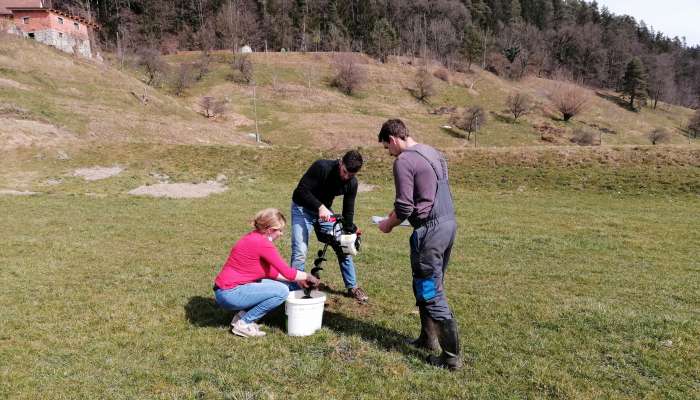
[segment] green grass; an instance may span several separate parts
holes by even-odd
[[[225,330],[231,315],[214,306],[210,285],[233,242],[247,230],[247,221],[258,208],[274,206],[286,211],[295,180],[313,154],[264,152],[252,156],[253,149],[177,146],[161,150],[139,144],[125,149],[94,149],[64,161],[12,160],[15,165],[31,166],[42,174],[110,158],[128,160],[126,175],[90,183],[70,179],[40,196],[0,198],[3,228],[0,232],[0,301],[3,305],[0,330],[0,397],[7,398],[364,398],[558,398],[689,399],[700,395],[699,337],[700,267],[696,257],[700,219],[697,179],[663,168],[656,180],[678,181],[674,186],[639,190],[621,180],[619,189],[561,186],[556,168],[541,168],[539,187],[519,183],[484,185],[505,171],[482,169],[483,176],[464,174],[453,164],[454,191],[460,227],[446,286],[459,322],[466,368],[454,374],[424,364],[426,354],[401,344],[419,329],[409,282],[407,241],[410,229],[399,228],[387,237],[368,224],[369,217],[387,212],[393,197],[388,161],[373,153],[363,180],[380,185],[378,190],[358,195],[358,220],[365,233],[364,250],[357,259],[359,281],[372,297],[369,306],[359,306],[336,293],[329,296],[322,330],[309,338],[286,337],[282,312],[264,320],[268,334],[264,339],[239,339]],[[218,171],[228,172],[231,191],[202,200],[165,200],[128,197],[125,191],[148,180],[152,169],[174,175],[181,181],[206,179]],[[329,263],[322,277],[333,289],[343,288],[338,269]],[[286,258],[289,254],[289,234],[277,244]],[[526,168],[511,168],[508,176],[527,177]],[[605,171],[588,169],[590,176],[605,175]],[[635,169],[620,170],[633,178]],[[88,191],[105,197],[85,196]]]

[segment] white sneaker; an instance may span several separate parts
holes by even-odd
[[[242,318],[245,314],[246,313],[245,310],[239,310],[234,316],[230,324],[231,326],[232,328],[236,322]]]
[[[236,322],[231,330],[231,332],[239,336],[246,337],[256,337],[265,336],[265,332],[259,329],[256,323],[247,323],[241,319]]]

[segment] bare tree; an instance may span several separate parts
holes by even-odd
[[[252,83],[253,77],[253,71],[254,67],[249,55],[235,54],[231,63],[231,67],[233,70],[233,79],[236,81],[248,84]]]
[[[182,63],[171,77],[170,84],[172,92],[177,96],[181,96],[187,89],[191,87],[194,80],[193,72],[193,68],[192,64],[186,63]]]
[[[450,80],[450,73],[444,68],[439,68],[434,71],[433,76],[445,82],[449,82]]]
[[[486,115],[483,109],[479,106],[475,106],[469,108],[460,110],[452,115],[449,122],[454,126],[468,133],[467,140],[470,140],[471,134],[472,132],[476,132],[486,123]]]
[[[687,130],[688,128],[688,136],[690,137],[692,133],[692,138],[697,138],[700,133],[700,109],[698,110],[696,110],[696,111],[690,119],[688,123]]]
[[[427,68],[421,67],[417,72],[415,78],[415,89],[412,91],[414,96],[421,101],[426,101],[430,97],[435,95],[436,91],[433,78]]]
[[[153,48],[142,48],[138,54],[137,65],[143,68],[147,78],[147,84],[152,85],[156,84],[161,76],[165,75],[167,71],[167,64],[162,59],[159,51]]]
[[[337,88],[347,95],[351,95],[358,90],[366,81],[366,71],[356,62],[355,58],[352,54],[342,53],[333,59],[334,75],[331,81],[332,86]]]
[[[562,115],[564,121],[568,121],[573,117],[579,114],[585,110],[588,104],[589,100],[587,92],[582,88],[574,84],[560,83],[552,92],[549,97],[553,105]]]
[[[516,93],[511,95],[507,98],[506,104],[509,112],[514,116],[513,123],[522,115],[526,114],[530,111],[531,107],[531,101],[530,97],[526,94],[520,93]]]
[[[648,136],[648,138],[652,144],[653,145],[655,145],[659,143],[663,143],[669,141],[671,137],[669,133],[665,129],[661,128],[656,128],[650,132]]]
[[[208,56],[212,49],[214,49],[216,45],[216,27],[213,19],[207,19],[202,25],[195,35],[196,44],[203,53]]]
[[[220,115],[224,112],[225,108],[225,101],[217,99],[212,96],[205,96],[200,99],[199,104],[202,114],[208,118],[214,118]]]
[[[202,52],[198,59],[194,62],[192,66],[195,72],[194,80],[198,81],[202,80],[210,71],[211,55],[207,52]]]
[[[667,100],[674,96],[676,88],[674,77],[674,61],[672,55],[665,53],[656,56],[652,56],[648,63],[649,67],[648,82],[648,86],[649,95],[653,103],[653,109],[656,109],[659,100]]]
[[[575,143],[581,146],[592,146],[596,144],[595,134],[589,130],[580,128],[574,129],[573,137],[571,138],[571,142]]]
[[[248,7],[248,2],[241,0],[228,0],[221,8],[216,17],[216,22],[217,30],[221,35],[226,47],[235,53],[244,45],[253,43],[257,41],[260,34],[257,18],[255,12]]]

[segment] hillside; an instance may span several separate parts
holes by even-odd
[[[260,128],[264,140],[274,145],[303,145],[322,149],[373,144],[377,128],[386,118],[399,117],[407,121],[416,136],[444,148],[474,146],[455,132],[442,128],[449,116],[429,113],[439,107],[481,105],[487,112],[488,121],[477,138],[478,146],[538,146],[556,144],[567,145],[574,129],[584,127],[600,134],[604,145],[648,144],[647,133],[660,126],[671,132],[671,143],[684,144],[689,142],[682,128],[693,111],[663,103],[655,110],[647,108],[636,114],[618,105],[615,93],[589,90],[590,106],[586,112],[567,123],[562,122],[546,97],[556,82],[533,77],[517,82],[508,81],[474,67],[472,74],[450,73],[449,83],[436,79],[437,95],[422,103],[413,98],[408,89],[414,86],[416,67],[398,62],[381,64],[369,58],[357,56],[367,72],[367,82],[356,95],[346,96],[330,86],[332,53],[260,53],[252,55]],[[138,70],[121,71],[108,65],[86,63],[37,44],[7,37],[0,44],[0,111],[3,122],[1,130],[3,148],[35,144],[40,145],[90,141],[210,144],[232,144],[249,140],[246,135],[254,130],[252,86],[231,82],[230,52],[214,53],[210,73],[179,97],[172,96],[165,87],[154,89],[143,84]],[[532,96],[536,105],[534,111],[512,123],[505,106],[507,95],[524,91]],[[227,110],[222,118],[210,121],[199,114],[198,102],[203,95],[227,100]],[[168,61],[174,69],[180,63],[194,61],[198,56],[195,52],[168,57]],[[541,140],[541,130],[555,133],[556,138],[547,142]],[[144,106],[135,95],[147,94],[150,103]]]
[[[77,59],[46,46],[11,36],[3,35],[0,42],[0,149],[9,149],[33,145],[40,146],[66,146],[70,148],[81,144],[119,142],[180,143],[237,143],[237,137],[230,137],[228,127],[221,124],[211,124],[186,106],[167,95],[148,87],[136,78],[107,65],[101,65]],[[146,92],[150,103],[144,106],[134,94],[142,96]]]
[[[334,53],[266,53],[252,54],[259,126],[266,151],[245,150],[231,145],[253,146],[254,119],[253,86],[232,81],[229,52],[214,53],[208,74],[178,97],[165,85],[156,89],[145,85],[143,71],[85,62],[33,42],[8,37],[0,42],[0,163],[0,186],[8,189],[83,192],[82,184],[66,185],[74,169],[99,165],[125,165],[132,174],[122,185],[91,189],[111,194],[155,181],[154,170],[180,180],[203,181],[224,173],[229,176],[267,176],[284,183],[320,153],[331,158],[349,147],[361,147],[376,170],[383,170],[391,160],[376,142],[376,133],[384,120],[398,116],[406,121],[415,136],[446,151],[454,164],[454,178],[481,187],[561,186],[612,190],[625,189],[696,192],[699,185],[700,147],[687,139],[681,127],[693,111],[665,104],[634,113],[616,104],[615,94],[589,91],[590,109],[568,122],[563,122],[551,108],[546,96],[556,82],[532,77],[519,82],[508,81],[476,68],[472,74],[450,73],[449,82],[434,80],[439,93],[424,104],[414,99],[407,88],[413,87],[416,68],[405,59],[382,64],[364,56],[355,56],[367,73],[367,83],[354,96],[347,96],[329,85]],[[482,105],[489,119],[474,141],[457,130],[443,128],[450,116],[430,113],[442,107]],[[514,124],[504,109],[508,94],[518,91],[529,93],[538,105]],[[224,114],[211,120],[202,115],[199,103],[204,95],[227,101]],[[604,146],[578,146],[569,142],[574,130],[582,127],[596,133]],[[670,143],[653,147],[645,136],[656,126],[672,132]],[[198,53],[184,53],[166,58],[173,70],[200,57]],[[362,178],[369,181],[387,178],[368,169]],[[147,93],[147,105],[138,98]],[[46,182],[65,182],[57,187]],[[541,140],[543,130],[550,140]],[[668,167],[663,172],[650,167]]]

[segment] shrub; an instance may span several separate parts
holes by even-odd
[[[356,62],[355,57],[351,54],[344,53],[335,57],[333,62],[334,74],[333,78],[331,80],[331,85],[337,88],[347,95],[351,95],[361,88],[361,87],[366,81],[366,74],[363,68]]]
[[[690,138],[691,133],[693,138],[697,138],[700,133],[700,110],[699,108],[689,120],[687,128],[689,132],[688,133],[688,134]]]
[[[425,68],[420,68],[417,72],[415,78],[415,89],[412,94],[419,100],[424,102],[429,97],[434,96],[436,92],[433,79],[429,71]]]
[[[142,67],[146,73],[147,79],[147,85],[154,85],[158,83],[159,78],[167,73],[167,64],[162,60],[160,52],[158,50],[151,48],[142,48],[137,55],[137,66]]]
[[[193,73],[193,65],[186,63],[180,65],[176,72],[172,75],[170,82],[171,89],[173,93],[177,96],[181,96],[188,88],[190,88],[194,80]]]
[[[670,140],[671,136],[665,129],[661,128],[657,128],[655,129],[649,133],[648,138],[652,144],[653,145],[666,142]]]
[[[233,77],[235,81],[247,84],[251,83],[253,79],[253,73],[254,67],[249,55],[235,54],[233,59],[231,63],[231,67],[233,70]]]
[[[568,121],[573,117],[579,114],[585,110],[589,101],[587,92],[583,89],[575,85],[562,83],[555,88],[550,95],[550,100],[557,111],[561,113],[564,121]]]
[[[471,132],[476,132],[486,123],[486,115],[483,109],[479,105],[461,110],[452,115],[449,122],[454,126],[469,133],[466,140],[470,140]]]
[[[450,78],[450,74],[447,70],[443,68],[439,68],[433,72],[433,76],[434,76],[439,79],[446,82],[449,82]]]
[[[211,60],[210,56],[208,52],[202,52],[199,58],[194,62],[193,67],[196,73],[194,79],[198,81],[202,80],[210,71],[210,66]]]
[[[199,104],[202,114],[208,118],[214,118],[220,115],[224,112],[225,108],[225,101],[217,99],[212,96],[205,96],[200,99]]]
[[[571,141],[572,142],[582,146],[592,146],[597,144],[596,141],[595,134],[590,131],[585,129],[577,128],[574,132]]]
[[[525,94],[521,93],[511,94],[507,99],[506,104],[509,112],[514,116],[513,123],[522,115],[526,114],[530,111],[531,105],[531,100],[529,96]]]

